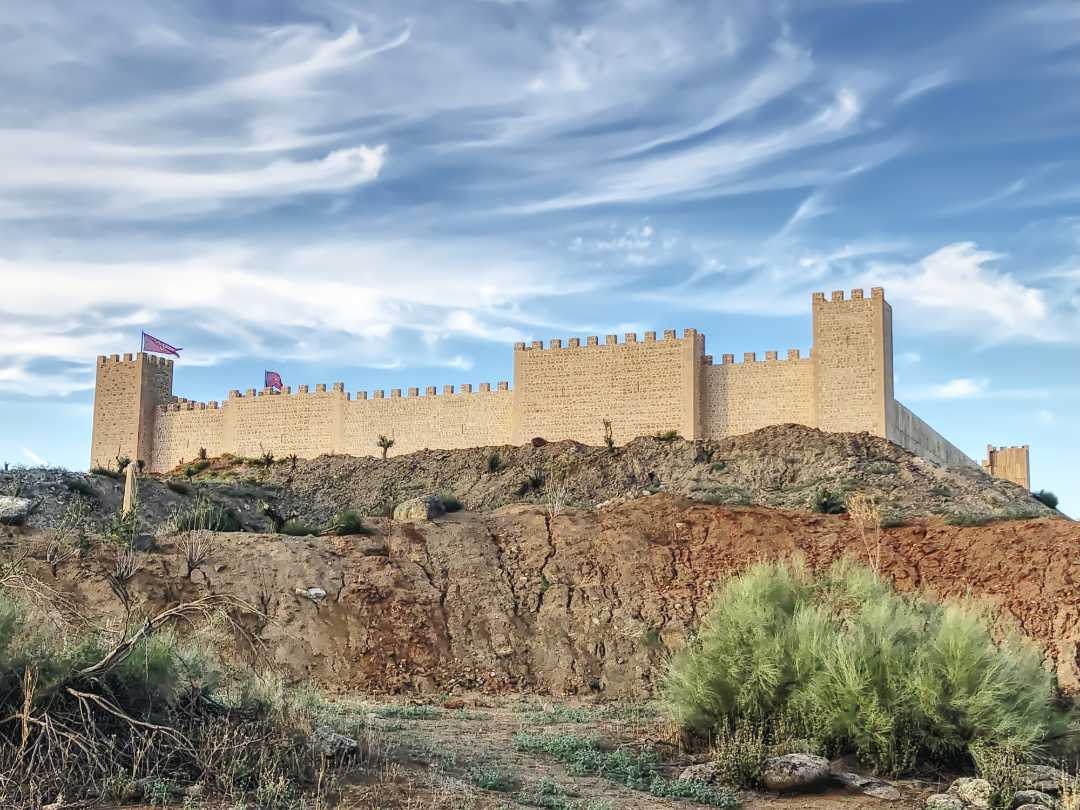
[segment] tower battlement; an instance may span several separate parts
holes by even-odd
[[[260,452],[311,457],[324,453],[378,454],[377,437],[394,438],[394,452],[524,443],[535,437],[600,444],[604,439],[604,420],[609,421],[617,444],[642,436],[674,431],[688,439],[719,438],[789,421],[832,431],[865,431],[888,438],[935,463],[979,466],[893,398],[892,312],[881,287],[870,288],[813,293],[811,298],[812,347],[805,355],[800,349],[752,351],[714,355],[705,352],[705,335],[693,328],[533,340],[513,344],[513,382],[448,384],[349,392],[342,382],[270,389],[232,389],[223,401],[197,402],[173,395],[173,361],[142,353],[98,357],[91,466],[109,465],[118,455],[144,461],[153,472],[166,471],[199,453],[253,455]],[[988,448],[984,470],[1028,486],[1028,448]]]

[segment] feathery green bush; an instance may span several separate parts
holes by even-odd
[[[919,596],[901,595],[870,571],[846,560],[814,577],[800,564],[759,564],[722,585],[691,644],[671,662],[664,686],[664,699],[674,719],[688,734],[709,738],[742,723],[761,724],[768,729],[780,724],[830,755],[853,753],[878,772],[897,774],[919,763],[946,766],[969,763],[973,744],[1003,746],[1030,756],[1045,752],[1067,726],[1068,716],[1055,705],[1056,679],[1042,667],[1041,653],[1034,645],[1014,634],[995,644],[988,615],[970,602],[935,603]]]

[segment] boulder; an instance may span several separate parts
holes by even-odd
[[[721,783],[719,765],[715,762],[705,762],[698,764],[689,766],[682,771],[679,776],[680,780],[699,782],[712,785],[717,785]]]
[[[779,792],[796,792],[811,789],[820,785],[830,777],[830,764],[826,758],[807,754],[788,754],[767,759],[762,776],[763,783],[768,790]]]
[[[12,496],[0,496],[0,524],[11,525],[22,525],[30,514],[32,510],[33,503],[31,499]]]
[[[355,753],[360,749],[358,741],[345,735],[340,734],[325,726],[317,726],[310,737],[310,741],[317,752],[326,757],[333,757]]]
[[[1033,764],[1022,765],[1017,785],[1020,790],[1033,790],[1054,796],[1061,792],[1061,770],[1052,766]]]
[[[990,807],[994,793],[992,785],[985,779],[970,777],[964,777],[954,781],[950,787],[948,792],[959,799],[968,807],[983,810]]]
[[[305,588],[299,587],[295,589],[294,593],[298,596],[309,599],[314,602],[319,603],[327,598],[327,592],[323,589],[316,586]]]
[[[935,794],[928,797],[925,802],[925,810],[964,810],[965,805],[960,799],[953,795],[947,794]]]
[[[393,511],[393,520],[412,522],[430,520],[445,513],[441,500],[436,495],[427,495],[405,501],[395,507]]]
[[[1038,790],[1026,789],[1028,790],[1020,790],[1015,793],[1012,800],[1011,807],[1015,810],[1022,807],[1040,806],[1051,808],[1054,806],[1054,799],[1048,794]]]
[[[900,799],[901,795],[898,789],[890,783],[879,778],[862,775],[854,772],[843,771],[839,772],[833,770],[833,779],[848,787],[859,791],[866,795],[886,801],[896,801]]]

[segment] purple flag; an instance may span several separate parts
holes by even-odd
[[[179,353],[182,349],[174,347],[152,336],[145,332],[142,332],[142,351],[170,355],[179,358]]]
[[[274,389],[280,391],[283,387],[282,379],[279,373],[275,371],[264,371],[264,387]]]

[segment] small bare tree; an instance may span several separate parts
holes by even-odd
[[[568,501],[569,491],[569,484],[565,476],[559,475],[549,479],[545,488],[545,501],[549,518],[557,517],[562,512]]]
[[[603,437],[604,443],[609,452],[614,452],[615,447],[615,443],[613,435],[613,425],[610,419],[606,418],[602,420],[603,430]]]
[[[213,549],[213,536],[211,532],[203,529],[194,529],[187,532],[181,543],[180,550],[184,558],[186,569],[185,578],[190,579],[193,573],[206,563]]]
[[[876,576],[880,576],[881,550],[881,519],[879,507],[874,499],[864,493],[853,493],[846,499],[846,509],[860,534],[869,566]]]
[[[383,459],[387,458],[388,451],[395,445],[395,440],[384,435],[380,434],[377,439],[376,445],[381,449]]]

